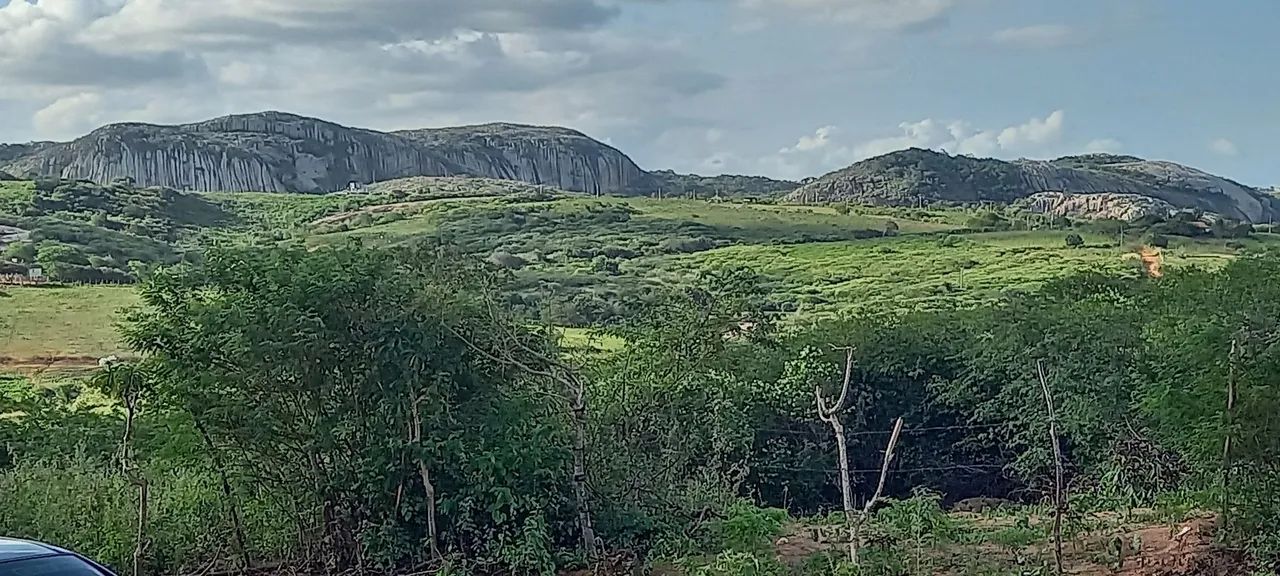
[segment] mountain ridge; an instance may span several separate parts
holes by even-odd
[[[500,123],[463,127],[386,132],[354,127],[284,112],[265,112],[229,115],[198,122],[174,125],[123,123],[106,125],[70,142],[46,142],[0,146],[0,168],[19,175],[84,179],[103,183],[126,177],[141,186],[159,186],[201,191],[329,192],[345,188],[351,183],[362,184],[405,177],[466,175],[516,180],[591,193],[634,193],[652,188],[647,174],[622,152],[576,131],[562,128]]]
[[[71,141],[0,144],[0,171],[16,177],[55,177],[107,183],[124,178],[138,185],[200,191],[249,191],[323,193],[398,178],[466,176],[511,180],[592,194],[775,198],[804,203],[853,202],[888,205],[912,205],[930,202],[1019,204],[1069,213],[1080,209],[1095,218],[1184,209],[1212,212],[1241,221],[1266,222],[1280,214],[1280,199],[1272,193],[1177,163],[1116,154],[1082,154],[1047,160],[977,158],[913,147],[870,158],[820,176],[795,182],[759,176],[680,174],[670,170],[644,170],[620,149],[572,128],[500,122],[448,127],[377,131],[279,111],[228,115],[192,123],[169,125],[134,122],[107,124]]]
[[[1128,199],[1135,196],[1159,200],[1175,208],[1218,213],[1232,219],[1263,223],[1280,214],[1280,201],[1261,190],[1178,163],[1111,154],[1091,154],[1066,156],[1051,160],[1004,160],[957,155],[918,148],[908,148],[864,160],[812,180],[786,196],[787,200],[810,203],[847,202],[888,205],[910,205],[927,202],[1012,204],[1048,192],[1076,195],[1108,194],[1116,202],[1126,203],[1115,207],[1116,215],[1133,211]],[[1090,210],[1097,218],[1113,211],[1095,205]]]

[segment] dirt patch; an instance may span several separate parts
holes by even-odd
[[[1217,524],[1213,515],[1197,516],[1175,524],[1125,523],[1117,514],[1104,514],[1093,517],[1106,527],[1064,543],[1064,568],[1066,574],[1081,576],[1232,576],[1248,573],[1247,564],[1240,554],[1219,547],[1212,537]],[[1030,568],[1052,562],[1052,545],[1043,541],[1028,545],[1012,547],[984,541],[969,543],[949,543],[933,547],[924,553],[937,574],[965,575],[977,563],[1009,570],[1009,574],[1017,574],[1019,566]],[[816,555],[832,553],[843,554],[848,544],[842,526],[791,526],[775,543],[775,552],[780,561],[792,567],[801,566]],[[953,513],[952,518],[981,530],[996,530],[1014,525],[1014,518],[985,516],[972,513]],[[1037,526],[1050,520],[1046,518],[1030,518],[1030,526]],[[886,545],[886,542],[867,542],[868,547]]]
[[[89,356],[61,356],[20,358],[0,356],[0,372],[19,374],[30,376],[36,376],[44,374],[56,374],[86,372],[98,369],[99,358]]]
[[[1161,251],[1157,248],[1148,246],[1144,246],[1139,253],[1140,260],[1148,276],[1154,278],[1158,278],[1163,276],[1163,257]]]

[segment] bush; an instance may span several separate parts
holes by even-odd
[[[1085,243],[1084,239],[1078,233],[1072,233],[1067,235],[1065,239],[1065,244],[1069,247],[1073,248],[1077,248],[1082,247]]]
[[[5,495],[5,505],[0,507],[0,534],[39,540],[76,550],[122,572],[131,564],[136,535],[137,491],[115,468],[81,459],[23,463],[0,473],[0,492]],[[152,573],[175,573],[198,568],[212,560],[225,555],[230,533],[222,511],[220,488],[214,476],[189,469],[175,468],[150,476],[148,568]],[[247,542],[258,556],[282,557],[295,542],[285,509],[264,509],[262,503],[244,496],[244,524]]]

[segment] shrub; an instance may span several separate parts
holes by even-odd
[[[1065,239],[1065,244],[1069,247],[1073,248],[1077,248],[1082,247],[1085,243],[1084,239],[1077,233],[1072,233],[1067,235]]]

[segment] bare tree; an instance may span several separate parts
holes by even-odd
[[[845,370],[840,394],[834,404],[829,404],[823,395],[820,386],[815,386],[815,396],[819,418],[832,427],[837,446],[840,484],[846,529],[849,537],[849,557],[851,562],[857,563],[857,546],[854,531],[854,509],[849,471],[846,439],[841,414],[846,408],[846,404],[849,394],[853,363],[853,348],[847,348],[846,354]]]
[[[896,421],[888,444],[885,451],[877,487],[872,497],[865,502],[864,507],[853,529],[851,547],[852,560],[856,565],[858,561],[857,551],[861,546],[861,529],[869,517],[876,502],[880,499],[886,482],[889,469],[895,453],[895,449],[903,427],[903,420],[900,416]]]
[[[1055,476],[1053,501],[1054,505],[1054,556],[1057,575],[1063,574],[1062,532],[1063,516],[1067,509],[1067,502],[1064,485],[1064,472],[1063,461],[1057,429],[1056,414],[1050,389],[1047,380],[1042,361],[1037,360],[1037,373],[1046,404],[1049,421],[1049,431],[1055,465]]]

